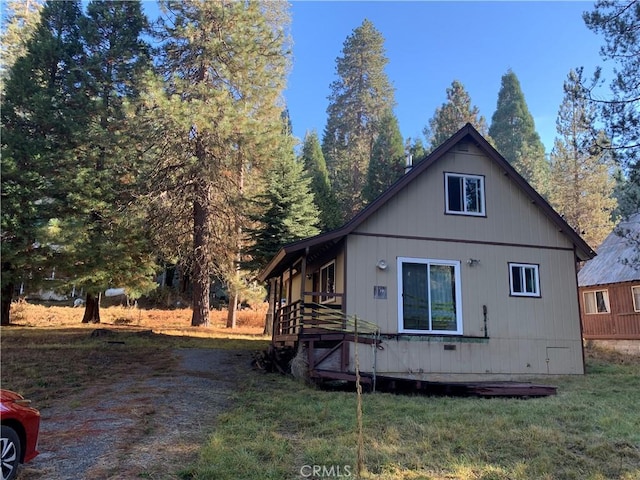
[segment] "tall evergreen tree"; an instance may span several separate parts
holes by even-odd
[[[617,157],[622,159],[627,166],[637,165],[640,160],[640,0],[615,1],[611,0],[597,0],[593,11],[584,13],[583,18],[588,28],[604,36],[605,44],[600,51],[602,58],[614,61],[613,76],[610,85],[612,97],[603,99],[601,95],[591,99],[599,107],[601,119],[605,122],[607,135],[611,142],[609,147],[617,151]],[[596,85],[601,77],[601,70],[597,69],[595,76]]]
[[[548,184],[548,163],[546,159],[544,146],[535,128],[533,117],[529,111],[518,78],[510,69],[502,78],[497,104],[488,133],[495,143],[495,147],[538,192],[546,196]]]
[[[27,43],[31,38],[39,22],[42,3],[40,0],[6,0],[2,6],[2,21],[0,37],[0,92],[4,89],[7,74],[18,58],[27,54]]]
[[[549,187],[550,165],[546,158],[544,152],[537,143],[532,146],[526,142],[523,142],[514,159],[513,166],[527,181],[536,191],[544,197],[548,199],[549,191]]]
[[[437,108],[433,116],[429,121],[429,126],[425,128],[423,133],[428,140],[430,145],[429,151],[432,151],[467,123],[471,123],[483,136],[487,136],[488,131],[485,118],[480,115],[478,107],[472,106],[470,97],[468,93],[461,82],[454,80],[451,85],[446,91],[447,101]]]
[[[166,2],[161,4],[164,14],[156,32],[162,48],[157,63],[167,83],[164,89],[151,91],[146,100],[146,123],[149,139],[156,142],[149,152],[155,154],[153,169],[147,177],[156,198],[178,215],[172,222],[181,225],[190,217],[192,244],[190,258],[190,277],[193,283],[193,309],[192,326],[209,325],[209,294],[211,275],[217,271],[231,287],[237,283],[239,254],[245,215],[245,189],[251,185],[251,176],[260,172],[278,153],[277,137],[281,135],[280,100],[288,64],[287,43],[288,13],[284,2],[220,2]],[[234,324],[236,302],[231,300],[228,323]],[[230,291],[230,299],[237,294]]]
[[[380,120],[384,113],[395,106],[394,90],[384,70],[388,62],[384,48],[384,38],[369,20],[364,20],[361,26],[357,27],[344,43],[341,57],[336,59],[336,72],[339,78],[331,84],[330,104],[327,110],[328,117],[322,141],[322,148],[329,172],[332,188],[342,210],[340,223],[349,219],[364,206],[362,193],[366,180],[367,171]]]
[[[340,226],[340,218],[338,206],[332,191],[326,164],[317,133],[313,131],[306,134],[304,140],[300,158],[306,172],[311,179],[311,183],[310,187],[314,198],[314,202],[319,212],[319,221],[318,226],[321,231],[325,232],[336,228]]]
[[[616,183],[614,191],[614,196],[617,202],[617,207],[613,213],[613,219],[615,223],[621,218],[627,218],[631,215],[640,212],[640,163],[637,163],[629,169],[629,173],[625,174],[624,169],[618,168],[614,175],[614,179]]]
[[[251,257],[246,265],[251,271],[260,271],[284,244],[318,234],[319,211],[314,202],[314,198],[311,188],[312,179],[306,174],[302,161],[296,160],[293,148],[293,138],[289,130],[284,135],[281,153],[275,157],[265,176],[266,190],[256,197],[256,212],[251,218],[255,223],[255,227],[247,231],[251,244],[245,253]]]
[[[367,203],[372,201],[389,187],[394,182],[403,175],[405,166],[405,154],[402,135],[400,131],[397,119],[392,111],[388,111],[381,119],[379,123],[377,137],[373,146],[371,159],[368,170],[367,178],[367,182],[363,191],[363,195]]]
[[[535,128],[534,120],[528,108],[518,79],[514,72],[510,70],[501,78],[501,87],[499,91],[496,109],[491,120],[491,125],[488,132],[495,143],[496,148],[510,163],[514,163],[524,144],[537,151],[544,157],[544,146]]]
[[[610,172],[612,165],[611,156],[599,146],[603,139],[594,139],[592,133],[594,129],[595,113],[593,106],[589,103],[582,85],[582,70],[571,70],[564,84],[564,98],[559,110],[557,125],[558,138],[556,138],[551,157],[550,201],[554,207],[565,219],[595,249],[612,230],[611,213],[616,206],[616,200],[612,197],[614,185]]]
[[[60,217],[65,208],[66,198],[59,179],[65,177],[83,142],[87,120],[87,99],[81,89],[84,77],[82,68],[83,54],[78,24],[81,14],[79,2],[49,2],[42,9],[41,20],[31,38],[27,41],[24,56],[18,57],[10,70],[2,97],[2,226],[2,322],[9,322],[9,309],[15,283],[31,275],[31,286],[35,287],[40,279],[42,268],[51,257],[59,253],[47,236],[49,220]]]
[[[75,233],[71,239],[75,256],[74,282],[87,292],[83,322],[99,322],[99,292],[110,287],[125,287],[132,296],[140,295],[155,286],[152,280],[155,263],[139,212],[134,213],[136,205],[133,201],[135,180],[138,174],[137,156],[133,148],[132,127],[126,116],[126,107],[134,108],[142,82],[142,74],[150,68],[149,47],[141,38],[148,25],[139,1],[96,0],[88,3],[86,15],[80,23],[85,49],[84,70],[86,74],[84,90],[91,100],[85,146],[66,179],[70,211],[62,221],[66,229]]]

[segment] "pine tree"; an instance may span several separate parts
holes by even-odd
[[[367,181],[363,193],[366,202],[369,203],[384,191],[399,178],[403,175],[405,164],[405,154],[402,136],[399,127],[397,119],[392,111],[388,111],[382,118],[379,124],[377,137],[373,146],[371,159],[368,170]]]
[[[42,5],[41,1],[37,0],[8,0],[3,3],[2,27],[0,37],[0,91],[4,91],[4,84],[9,71],[19,57],[26,55],[27,51],[27,43],[31,38],[39,22]]]
[[[209,293],[211,276],[215,273],[224,278],[230,288],[237,284],[239,255],[245,216],[246,189],[252,185],[252,176],[259,174],[278,152],[278,137],[281,133],[279,101],[288,64],[287,43],[288,13],[283,2],[185,2],[162,2],[164,16],[156,30],[162,46],[158,62],[161,73],[167,81],[166,88],[150,90],[146,100],[146,129],[150,141],[155,142],[148,154],[155,154],[153,169],[148,175],[148,183],[161,206],[177,215],[171,221],[175,226],[191,222],[190,277],[193,283],[193,309],[192,326],[209,325]],[[236,301],[230,301],[228,325],[235,322]],[[230,298],[235,298],[237,292],[230,292]],[[175,232],[168,231],[164,234],[174,236]]]
[[[501,78],[501,86],[498,96],[496,110],[493,115],[488,133],[494,141],[496,148],[509,162],[513,163],[520,152],[522,145],[526,144],[532,149],[541,151],[544,157],[544,147],[536,130],[534,120],[528,108],[518,79],[514,72],[510,70]]]
[[[454,80],[451,85],[446,91],[447,101],[437,108],[433,116],[429,121],[429,126],[425,128],[423,133],[428,140],[430,145],[431,152],[467,123],[471,123],[482,135],[486,137],[488,132],[485,118],[479,114],[479,109],[475,106],[472,107],[470,97],[461,82]]]
[[[135,180],[138,174],[137,155],[132,149],[133,137],[132,127],[126,116],[126,108],[133,108],[141,88],[142,74],[150,68],[149,46],[140,39],[148,26],[139,1],[124,2],[108,0],[90,2],[87,7],[87,13],[80,23],[85,49],[84,69],[86,74],[84,89],[91,101],[85,146],[66,179],[70,210],[63,220],[66,229],[75,233],[72,239],[75,258],[74,282],[87,292],[83,322],[99,322],[99,293],[109,287],[123,287],[134,298],[154,287],[152,276],[156,267],[144,227],[145,223],[135,201]]]
[[[564,84],[564,98],[559,110],[557,125],[557,131],[560,137],[556,138],[551,156],[550,201],[554,207],[565,219],[595,249],[612,230],[611,213],[617,205],[613,196],[614,183],[610,175],[612,164],[610,155],[598,145],[604,139],[594,139],[592,133],[594,129],[595,113],[593,106],[589,103],[582,85],[582,70],[571,70]]]
[[[24,278],[31,277],[31,286],[35,287],[41,279],[41,269],[49,264],[53,256],[59,256],[60,252],[47,237],[49,221],[60,217],[66,206],[65,192],[59,179],[65,177],[78,152],[86,131],[87,116],[87,100],[80,87],[83,83],[82,58],[82,46],[78,25],[81,14],[78,2],[49,2],[42,8],[41,19],[31,38],[27,41],[24,55],[16,59],[9,72],[2,98],[2,279],[2,322],[9,322],[9,309],[15,283]]]
[[[315,204],[311,187],[312,179],[306,174],[302,161],[296,160],[293,150],[293,137],[289,134],[284,134],[281,154],[276,156],[265,176],[266,190],[256,197],[256,212],[251,218],[257,226],[247,231],[252,245],[246,252],[252,259],[246,263],[247,268],[255,272],[263,268],[282,246],[291,242],[318,234],[319,211]]]
[[[614,179],[616,183],[614,191],[614,196],[617,201],[617,208],[613,213],[612,218],[616,223],[621,218],[625,219],[634,214],[640,212],[640,163],[636,163],[634,167],[630,167],[628,175],[619,167],[614,174]]]
[[[607,135],[611,142],[608,148],[614,149],[627,167],[635,165],[640,161],[640,0],[615,1],[609,0],[597,0],[593,12],[584,12],[583,18],[588,28],[604,35],[605,43],[600,52],[603,59],[614,61],[613,76],[610,85],[612,97],[603,99],[601,95],[591,98],[598,107],[601,118],[605,124]],[[601,70],[597,69],[593,85],[597,85],[601,77]]]
[[[326,162],[333,191],[341,208],[340,223],[348,220],[365,205],[361,194],[365,184],[369,161],[378,129],[378,124],[383,114],[395,106],[394,90],[384,70],[388,62],[384,48],[384,38],[369,20],[365,20],[344,42],[342,54],[336,61],[336,72],[339,78],[331,84],[330,104],[327,110],[328,117],[322,141],[322,148]]]
[[[549,185],[550,167],[549,163],[546,159],[544,152],[536,142],[533,147],[528,142],[523,142],[516,154],[512,165],[538,193],[547,199],[549,194]]]
[[[534,120],[528,109],[519,81],[515,74],[510,70],[502,77],[496,110],[492,117],[491,125],[488,132],[494,143],[496,148],[539,193],[546,196],[548,185],[548,173],[549,167],[546,159],[544,146],[535,128]]]
[[[316,131],[305,134],[300,160],[304,166],[305,171],[311,179],[311,183],[310,187],[314,198],[314,202],[319,212],[319,229],[324,232],[334,229],[340,226],[339,219],[339,209],[337,205],[336,200],[331,189],[328,172],[318,137]]]

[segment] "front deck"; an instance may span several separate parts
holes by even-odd
[[[308,378],[319,381],[323,379],[355,381],[355,373],[348,372],[349,360],[349,343],[373,344],[379,342],[377,326],[364,321],[349,317],[342,313],[340,305],[329,305],[297,301],[281,307],[274,317],[274,323],[272,345],[277,351],[290,353],[283,355],[292,359],[296,356],[306,355],[305,359]]]

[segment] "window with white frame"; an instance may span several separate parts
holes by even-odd
[[[445,173],[445,191],[446,213],[462,215],[481,216],[485,216],[484,176],[450,173]]]
[[[595,314],[610,313],[610,309],[608,291],[606,290],[599,290],[595,291],[591,291],[583,293],[585,313],[590,314]]]
[[[398,257],[398,277],[399,293],[398,297],[399,323],[399,332],[410,333],[463,334],[462,319],[460,275],[460,262],[456,261]]]
[[[640,312],[640,285],[636,286],[631,286],[633,301],[634,311],[636,312]]]
[[[539,267],[535,264],[509,263],[509,270],[510,292],[510,296],[535,297],[540,297]]]
[[[324,293],[335,293],[335,261],[332,261],[320,268],[320,291]],[[323,303],[334,301],[335,296],[325,295],[320,296],[320,302]]]

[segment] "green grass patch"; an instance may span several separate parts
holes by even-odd
[[[589,358],[587,375],[545,379],[558,385],[558,396],[534,399],[487,399],[368,394],[364,396],[364,413],[366,478],[385,479],[498,479],[502,480],[557,479],[595,480],[613,479],[640,480],[640,417],[638,407],[640,387],[640,361],[617,362],[611,359]],[[255,374],[236,399],[237,408],[223,416],[212,438],[202,449],[199,462],[183,472],[184,479],[275,479],[355,477],[356,447],[356,393],[321,391],[280,376]]]

